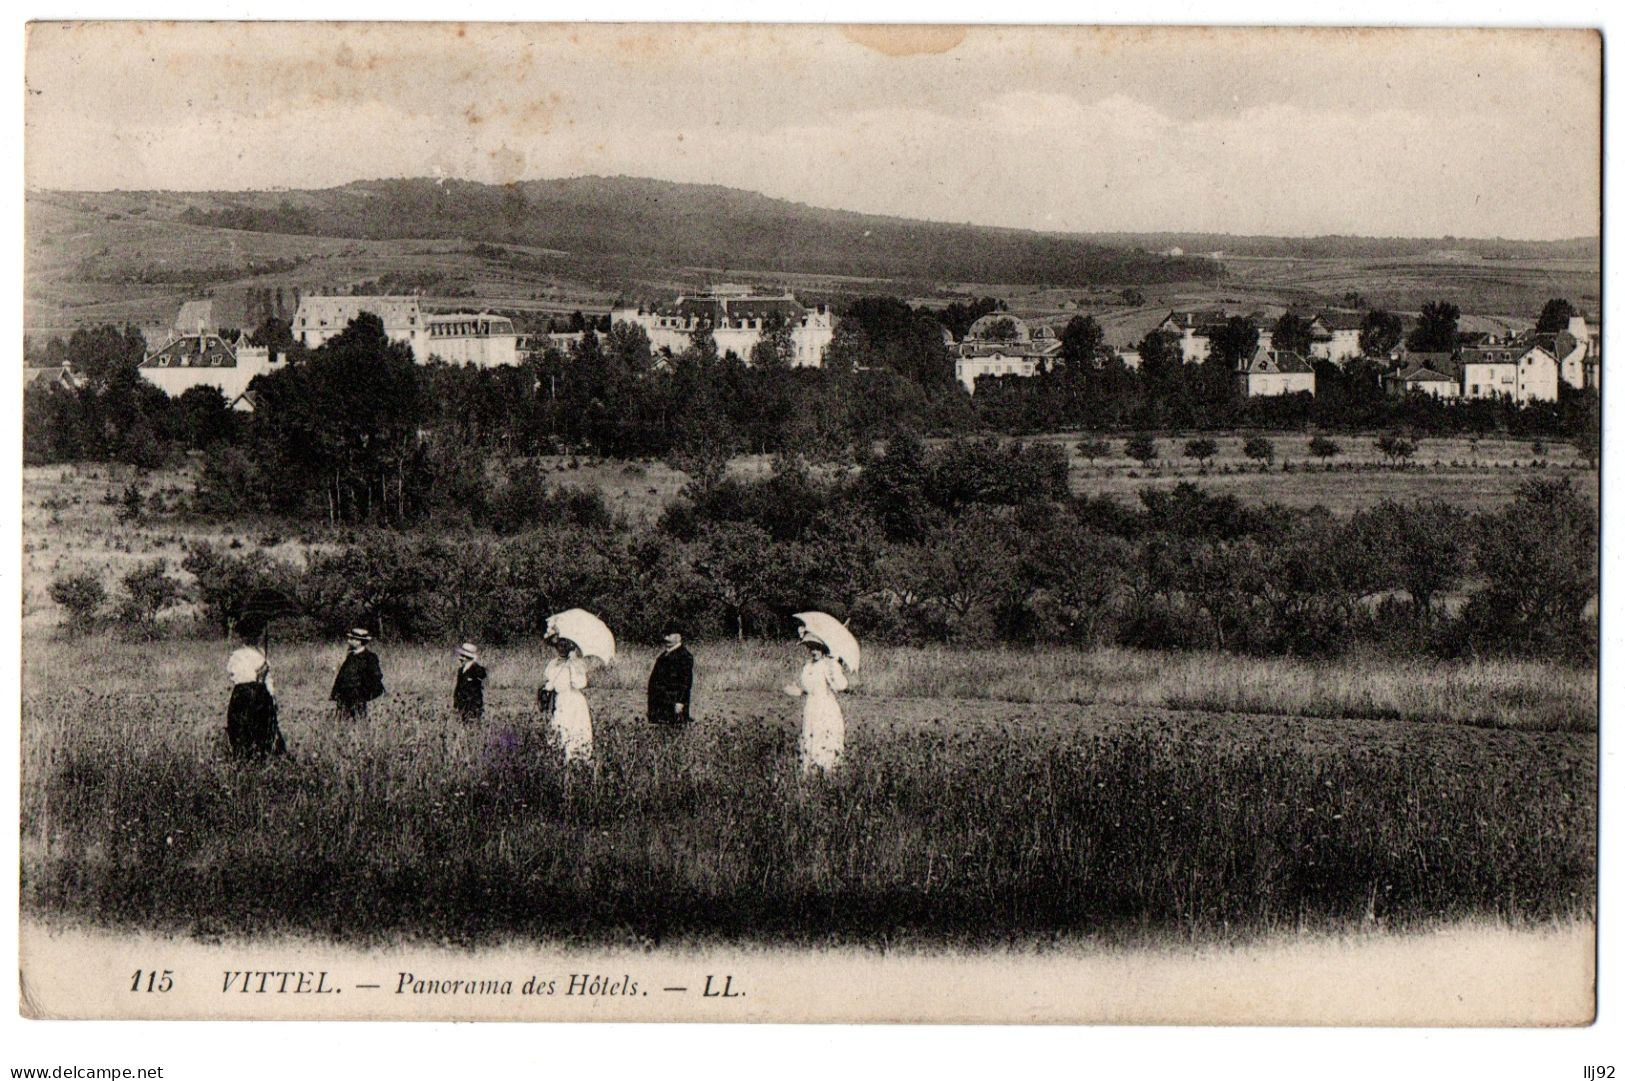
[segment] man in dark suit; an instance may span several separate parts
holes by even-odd
[[[478,650],[474,644],[465,642],[459,647],[458,654],[459,664],[454,689],[453,706],[464,723],[475,723],[482,719],[484,710],[484,684],[488,676],[487,670],[478,662]]]
[[[648,686],[648,717],[653,724],[678,725],[686,723],[691,719],[690,709],[693,675],[693,659],[683,642],[680,629],[669,625],[664,636],[665,647],[655,660]]]
[[[382,695],[385,691],[379,659],[367,649],[371,636],[365,629],[355,628],[347,636],[349,651],[338,671],[330,697],[335,704],[339,718],[345,720],[358,720],[366,717],[369,703]]]

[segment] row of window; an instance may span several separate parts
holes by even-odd
[[[506,336],[515,334],[512,324],[505,320],[484,320],[486,321],[433,322],[428,325],[431,337],[466,336]]]

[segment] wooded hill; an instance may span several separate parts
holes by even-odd
[[[310,191],[176,193],[171,192],[33,193],[31,198],[90,212],[175,220],[195,225],[270,233],[365,239],[459,239],[547,248],[579,255],[628,257],[659,265],[955,282],[1005,282],[1069,286],[1211,280],[1223,274],[1212,260],[1161,256],[1129,246],[1096,243],[1077,235],[930,222],[817,208],[731,188],[622,177],[586,177],[500,186],[453,180],[413,179],[367,181]]]

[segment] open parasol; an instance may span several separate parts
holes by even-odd
[[[564,611],[549,617],[546,626],[547,634],[570,640],[577,646],[583,655],[596,657],[607,663],[613,662],[615,655],[615,641],[612,632],[598,617],[584,610],[577,608]]]
[[[260,588],[251,592],[229,611],[230,625],[246,639],[259,638],[262,652],[269,656],[269,625],[275,619],[300,615],[299,606],[283,592],[269,588]]]
[[[809,636],[823,643],[834,657],[854,673],[858,670],[860,661],[860,646],[856,639],[843,623],[827,613],[815,611],[795,613],[794,618],[802,623],[804,636]]]

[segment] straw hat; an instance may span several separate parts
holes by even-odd
[[[348,632],[347,637],[349,640],[363,643],[370,642],[372,637],[369,631],[363,628],[354,628]]]
[[[461,658],[469,660],[477,660],[478,656],[478,649],[474,644],[465,642],[461,644],[456,654]]]

